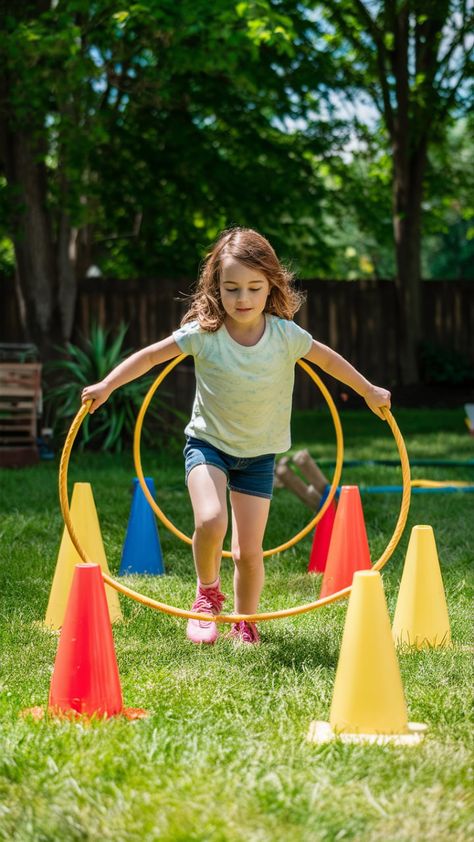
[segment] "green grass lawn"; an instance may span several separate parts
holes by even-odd
[[[474,495],[413,495],[407,528],[382,577],[392,617],[411,526],[426,522],[434,527],[446,590],[454,648],[399,654],[410,719],[430,726],[423,744],[413,748],[307,743],[310,720],[328,718],[347,603],[339,603],[297,618],[261,624],[262,646],[237,649],[223,638],[213,647],[199,649],[184,641],[184,623],[121,599],[124,622],[113,627],[125,705],[148,709],[149,718],[131,723],[120,719],[91,724],[24,720],[19,713],[30,705],[46,705],[58,638],[34,624],[44,617],[63,526],[57,503],[57,462],[0,474],[3,516],[1,521],[0,836],[1,840],[170,840],[184,842],[234,842],[246,838],[260,842],[300,840],[391,840],[398,842],[473,839],[471,695],[472,675],[472,564],[474,541]],[[130,491],[134,471],[131,456],[73,454],[69,481],[91,481],[110,568],[117,573],[131,500]],[[404,411],[395,414],[411,458],[473,459],[474,441],[467,436],[461,411]],[[281,608],[316,599],[321,578],[306,575],[310,537],[288,552],[268,560],[262,611]],[[195,588],[190,549],[159,527],[167,573],[162,577],[128,577],[124,582],[162,601],[189,608]],[[191,511],[184,487],[178,447],[167,454],[144,453],[144,473],[154,477],[160,504],[180,527],[191,532]],[[369,413],[347,412],[342,416],[348,459],[397,457],[395,445],[388,427]],[[372,558],[379,558],[393,531],[400,504],[399,494],[362,497]],[[315,459],[335,456],[334,436],[327,411],[296,414],[293,427],[293,449],[307,447]],[[277,545],[307,522],[310,512],[284,489],[275,492],[265,546]],[[400,484],[401,473],[398,467],[364,466],[344,469],[345,484]],[[474,480],[473,468],[416,467],[414,478]],[[231,562],[223,562],[223,590],[231,594]]]

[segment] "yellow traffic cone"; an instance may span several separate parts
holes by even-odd
[[[347,742],[393,742],[399,744],[414,744],[419,742],[425,726],[408,722],[406,704],[395,647],[391,634],[390,622],[380,572],[371,570],[355,572],[353,581],[336,675],[329,723],[312,722],[308,739],[317,742],[325,742],[337,736]]]
[[[452,645],[448,611],[434,535],[432,527],[428,525],[417,525],[412,529],[399,591],[392,631],[395,642],[399,645],[407,644],[418,649],[433,647],[448,647]]]
[[[99,522],[90,483],[74,483],[70,512],[73,525],[80,543],[91,560],[95,563],[100,565],[102,571],[110,575],[102,539]],[[44,624],[48,628],[54,630],[60,629],[63,624],[66,608],[73,577],[75,565],[83,562],[72,542],[65,526],[63,534],[54,575]],[[117,592],[109,586],[105,586],[109,614],[111,622],[122,620],[122,615]]]

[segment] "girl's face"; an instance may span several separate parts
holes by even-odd
[[[264,274],[260,271],[246,266],[232,257],[224,257],[222,265],[220,283],[219,287],[222,304],[227,316],[242,326],[250,327],[260,322],[260,318],[265,308],[270,290],[270,285]]]

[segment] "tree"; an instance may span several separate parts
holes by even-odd
[[[14,243],[18,286],[25,303],[28,335],[47,358],[54,343],[71,337],[78,281],[98,255],[105,267],[121,274],[162,272],[185,275],[196,272],[196,260],[221,227],[230,223],[259,225],[280,247],[290,226],[300,239],[318,214],[318,180],[313,178],[311,156],[329,143],[325,131],[305,135],[284,125],[287,117],[298,120],[304,103],[297,91],[310,75],[295,49],[297,14],[291,19],[297,3],[241,2],[234,8],[224,0],[184,0],[180,3],[151,0],[128,4],[115,0],[24,0],[0,0],[4,24],[0,38],[0,155],[7,184],[8,224]]]
[[[361,93],[369,96],[384,122],[392,153],[392,196],[399,326],[401,339],[400,354],[400,379],[404,384],[418,381],[418,362],[417,355],[421,326],[420,280],[422,206],[425,176],[430,147],[441,142],[451,114],[462,113],[468,98],[472,49],[471,31],[473,20],[472,7],[464,0],[340,0],[313,6],[333,27],[322,36],[333,54],[339,55],[341,73],[333,86],[356,100]],[[315,41],[315,50],[319,49],[320,39]]]
[[[0,155],[7,186],[8,225],[14,244],[18,292],[24,306],[27,337],[37,343],[46,358],[53,342],[70,335],[75,304],[76,282],[74,270],[75,254],[80,246],[81,200],[81,185],[72,178],[80,153],[87,154],[87,144],[76,144],[75,139],[90,105],[90,91],[86,88],[92,62],[87,52],[81,30],[81,2],[74,4],[75,13],[65,14],[61,9],[56,17],[51,3],[46,0],[27,0],[22,4],[1,0],[2,24],[0,40]],[[93,145],[94,137],[91,132],[88,145]]]
[[[425,210],[424,238],[422,260],[424,277],[446,279],[474,279],[474,116],[471,112],[470,118],[455,121],[448,129],[445,143],[433,150],[428,162],[427,177],[427,200],[424,204]]]

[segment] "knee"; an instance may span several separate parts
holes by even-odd
[[[263,562],[262,546],[244,546],[236,545],[232,547],[232,555],[235,565],[239,568],[244,568],[248,570],[254,570],[260,568]]]
[[[224,540],[227,529],[227,518],[221,513],[211,513],[207,514],[204,514],[197,519],[195,525],[195,534],[200,538],[210,541],[219,542]]]

